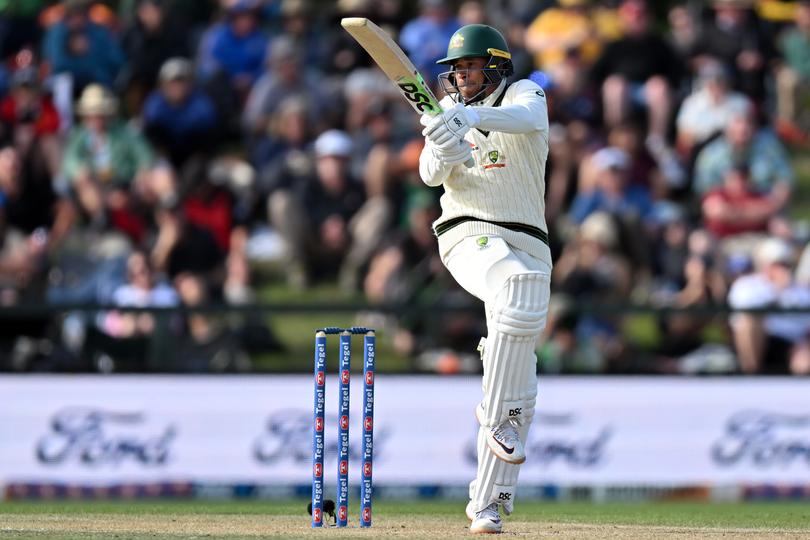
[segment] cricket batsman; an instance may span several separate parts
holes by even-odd
[[[483,363],[483,399],[474,412],[480,425],[477,442],[477,476],[470,486],[470,500],[466,510],[472,533],[501,533],[501,508],[507,516],[512,512],[520,464],[526,460],[524,445],[534,414],[537,391],[535,347],[546,322],[552,265],[544,212],[544,174],[548,150],[549,127],[545,94],[537,84],[528,80],[506,83],[513,70],[506,40],[494,27],[474,23],[461,28],[451,37],[446,57],[438,61],[451,69],[439,76],[448,95],[441,100],[443,114],[421,117],[426,144],[420,156],[420,176],[427,186],[444,186],[441,217],[433,224],[443,262],[459,285],[485,303],[488,334],[479,346]],[[464,164],[472,157],[475,165]]]

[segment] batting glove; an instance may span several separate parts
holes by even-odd
[[[478,113],[471,108],[467,107],[462,104],[456,104],[455,106],[432,118],[421,134],[438,147],[455,147],[455,140],[463,139],[466,133],[472,128],[478,125],[480,119]]]
[[[444,165],[453,166],[465,163],[471,158],[472,148],[470,144],[464,140],[456,140],[452,146],[439,147],[432,144],[432,149],[434,157]]]

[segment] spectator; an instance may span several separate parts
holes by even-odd
[[[787,203],[794,180],[794,173],[784,148],[775,136],[769,131],[762,129],[757,130],[750,115],[737,115],[731,119],[725,130],[724,136],[715,140],[705,147],[697,156],[693,189],[698,195],[702,196],[712,189],[722,185],[727,171],[731,169],[735,163],[748,163],[751,185],[756,191],[770,195],[781,209]]]
[[[181,17],[176,17],[164,0],[137,0],[133,19],[124,30],[122,37],[122,45],[126,58],[126,107],[129,113],[134,115],[140,110],[147,95],[154,89],[158,79],[159,70],[170,57],[188,57],[190,53],[190,35]]]
[[[651,217],[652,205],[649,191],[646,187],[638,185],[629,185],[627,175],[629,170],[630,160],[628,155],[625,151],[612,147],[607,147],[598,151],[592,158],[597,172],[596,183],[592,190],[580,192],[573,201],[570,213],[572,219],[576,224],[581,224],[591,215],[597,212],[607,212],[624,222],[631,223],[645,220]]]
[[[299,182],[288,190],[284,189],[275,191],[270,197],[269,204],[271,223],[284,239],[290,260],[288,277],[292,286],[306,287],[312,278],[327,275],[339,267],[346,252],[353,248],[349,224],[364,204],[364,196],[361,184],[347,173],[352,147],[350,138],[342,131],[332,130],[321,134],[315,142],[316,170],[314,178]]]
[[[249,136],[261,136],[267,134],[276,111],[285,98],[295,96],[306,104],[308,123],[317,125],[322,118],[327,98],[321,89],[322,82],[318,72],[302,63],[302,59],[290,38],[282,36],[272,42],[268,58],[268,69],[258,80],[251,90],[242,115],[242,124]]]
[[[702,207],[705,227],[717,237],[721,239],[746,233],[766,233],[770,220],[774,218],[780,209],[776,201],[768,195],[754,191],[750,184],[749,171],[747,165],[739,164],[726,171],[724,182],[720,187],[713,189],[707,193],[702,202]]]
[[[702,148],[704,144],[723,131],[734,116],[751,115],[753,111],[747,96],[729,89],[729,76],[725,67],[717,62],[707,62],[700,69],[695,90],[685,99],[677,116],[677,144],[682,155],[691,157],[694,151]]]
[[[595,302],[608,303],[622,301],[629,295],[631,287],[630,265],[619,251],[619,231],[614,218],[602,211],[589,216],[582,224],[574,240],[566,245],[562,254],[555,264],[552,277],[558,292],[575,302]],[[601,352],[601,358],[594,363],[608,367],[617,363],[624,352],[620,332],[620,316],[586,315],[576,317],[570,322],[577,340],[582,340],[583,344],[592,344],[594,349]]]
[[[149,95],[144,106],[143,115],[145,133],[155,147],[164,151],[174,166],[179,169],[193,154],[204,154],[211,150],[220,130],[220,126],[215,105],[207,95],[194,87],[192,63],[188,60],[183,58],[171,58],[164,63],[159,73],[160,87]]]
[[[65,10],[64,19],[48,29],[44,39],[43,49],[44,59],[49,63],[52,74],[65,74],[71,75],[75,95],[90,83],[97,83],[109,87],[114,85],[125,60],[121,47],[111,33],[105,28],[89,20],[88,15],[89,6],[87,0],[64,0]]]
[[[42,91],[36,66],[31,65],[18,70],[13,74],[11,91],[0,103],[0,118],[7,136],[24,157],[31,156],[40,169],[52,176],[57,175],[61,153],[61,146],[58,134],[60,127],[60,117],[50,97]]]
[[[199,70],[204,79],[212,79],[223,76],[234,93],[242,100],[246,97],[252,85],[262,73],[268,42],[267,36],[259,26],[260,6],[256,0],[236,0],[226,8],[225,21],[217,24],[208,30],[201,40],[199,48]]]
[[[10,145],[0,150],[0,290],[3,300],[10,303],[9,293],[15,300],[18,292],[26,287],[42,273],[41,259],[48,244],[47,228],[51,226],[53,196],[49,185],[33,178],[23,178],[18,151]]]
[[[435,81],[440,73],[446,69],[435,62],[446,55],[447,45],[455,31],[460,28],[460,22],[452,15],[444,0],[419,0],[419,7],[420,11],[418,17],[410,21],[403,27],[398,40],[406,50],[413,63],[427,81]]]
[[[108,218],[114,227],[126,233],[138,243],[146,232],[144,222],[133,209],[132,194],[136,184],[146,185],[152,162],[152,152],[146,140],[131,127],[117,120],[118,102],[110,91],[99,85],[90,85],[84,91],[77,105],[77,111],[82,123],[71,131],[64,155],[62,170],[69,189],[76,198],[79,207],[96,226],[103,225]]]
[[[289,96],[279,104],[277,113],[270,124],[265,139],[254,149],[253,162],[259,170],[258,196],[265,200],[276,190],[280,188],[288,189],[314,174],[314,164],[309,153],[311,142],[311,130],[306,101],[296,96]]]
[[[535,55],[534,65],[548,73],[554,78],[560,65],[569,60],[576,60],[577,65],[588,66],[594,62],[601,51],[601,45],[589,16],[588,0],[561,0],[558,7],[553,7],[543,10],[526,29],[526,49]]]
[[[764,77],[774,52],[772,44],[762,32],[756,13],[752,10],[753,0],[716,0],[712,2],[713,17],[709,24],[705,25],[700,33],[692,53],[694,63],[699,66],[709,60],[718,60],[731,69],[734,88],[749,96],[757,105],[761,105],[765,95]]]
[[[808,337],[810,330],[810,318],[805,314],[777,313],[758,314],[740,312],[732,315],[730,322],[741,371],[747,374],[769,373],[786,374],[810,374],[810,343]],[[757,249],[755,258],[756,272],[740,277],[732,284],[728,297],[728,304],[736,310],[763,308],[810,308],[810,289],[795,284],[792,268],[794,255],[791,246],[781,240],[772,238],[763,242]]]
[[[651,30],[647,5],[643,0],[623,0],[619,11],[625,36],[608,44],[592,69],[592,77],[602,90],[604,121],[610,127],[628,120],[632,106],[641,106],[647,109],[649,120],[649,135],[664,140],[673,106],[672,89],[678,87],[683,67],[675,53],[666,41]]]
[[[783,130],[794,132],[797,126],[801,131],[805,140],[810,133],[810,121],[807,117],[806,96],[810,94],[810,1],[804,0],[797,3],[795,11],[795,24],[782,37],[779,42],[779,47],[784,59],[784,64],[779,67],[776,74],[776,78],[778,93],[778,119],[782,125]],[[805,96],[803,101],[799,96]],[[801,107],[802,102],[805,106]]]
[[[121,307],[172,307],[179,304],[179,299],[175,290],[168,284],[157,279],[153,272],[147,255],[142,252],[135,252],[128,257],[126,266],[127,282],[119,287],[114,291],[112,300],[115,305]],[[105,332],[110,336],[118,338],[127,338],[135,336],[149,336],[154,332],[156,322],[154,316],[149,313],[111,311],[104,318],[103,327]]]

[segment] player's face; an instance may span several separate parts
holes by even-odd
[[[486,59],[482,58],[464,58],[454,62],[456,84],[460,92],[465,99],[472,98],[481,91],[482,87],[487,80],[482,70],[486,63]]]

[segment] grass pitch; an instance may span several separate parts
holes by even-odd
[[[105,539],[132,540],[221,538],[231,540],[266,538],[305,538],[334,536],[342,538],[468,538],[468,522],[464,516],[464,502],[406,502],[382,501],[375,504],[374,525],[370,530],[357,527],[357,505],[352,506],[352,527],[339,530],[314,530],[310,528],[305,501],[197,502],[160,501],[150,502],[0,502],[0,539]],[[810,539],[810,505],[797,503],[702,504],[682,502],[609,504],[523,502],[505,522],[504,533],[509,538],[598,539],[708,538],[783,539]]]

